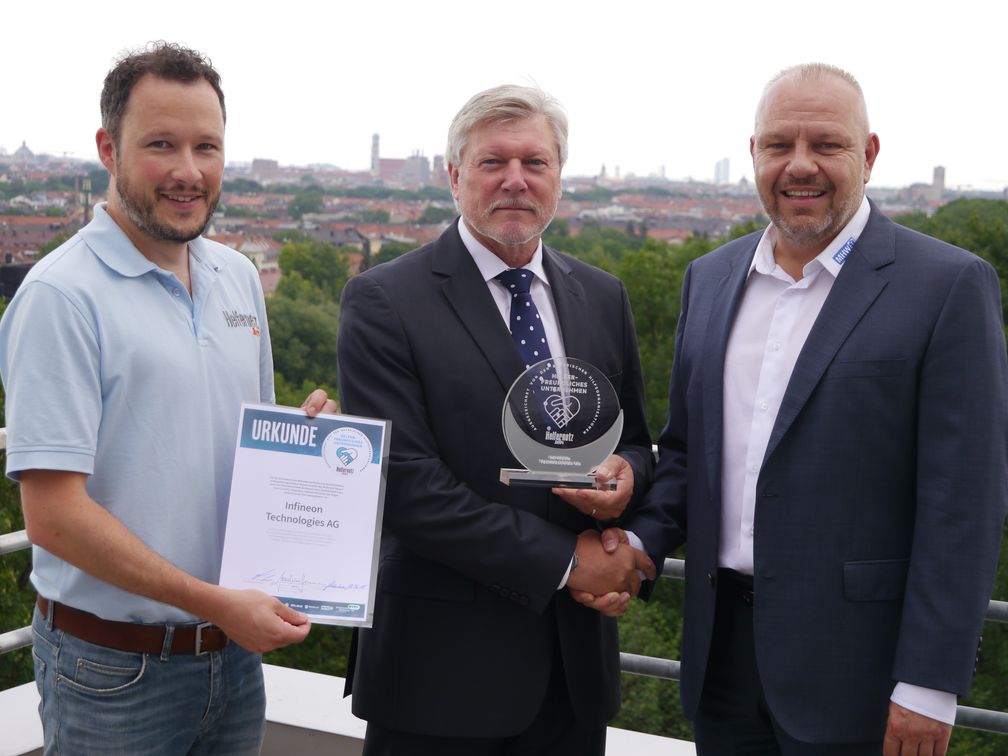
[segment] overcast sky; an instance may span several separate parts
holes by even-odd
[[[878,0],[815,4],[721,0],[607,0],[515,0],[501,4],[467,0],[316,2],[300,0],[155,4],[113,1],[20,1],[0,9],[0,109],[0,146],[12,153],[24,139],[35,152],[93,157],[102,78],[121,51],[161,38],[181,42],[207,53],[221,74],[228,105],[227,157],[230,162],[272,157],[283,164],[329,163],[357,171],[368,168],[372,133],[380,132],[383,157],[443,154],[446,128],[456,111],[476,91],[505,82],[536,83],[563,102],[571,121],[569,174],[596,174],[601,166],[643,176],[664,169],[668,178],[712,179],[716,160],[729,157],[732,181],[752,174],[748,148],[753,112],[764,82],[783,66],[817,59],[845,67],[861,80],[881,148],[872,183],[883,187],[930,181],[934,165],[945,165],[947,185],[999,190],[1008,185],[1008,104],[1005,55],[1008,4],[997,0]]]

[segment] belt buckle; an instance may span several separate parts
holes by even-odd
[[[213,628],[214,626],[212,622],[202,622],[197,625],[195,629],[195,645],[194,652],[196,656],[206,655],[211,652],[203,650],[202,645],[204,629]]]

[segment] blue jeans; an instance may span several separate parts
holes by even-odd
[[[45,756],[107,754],[138,756],[144,754],[191,755],[258,754],[264,732],[265,693],[260,657],[231,642],[223,650],[199,656],[179,654],[149,654],[120,651],[89,643],[49,626],[36,609],[33,621],[33,656],[44,734]]]

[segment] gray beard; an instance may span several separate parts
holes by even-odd
[[[831,242],[834,238],[851,219],[858,209],[862,201],[862,197],[852,196],[833,213],[828,214],[818,227],[800,227],[790,226],[776,213],[771,213],[767,204],[761,195],[760,200],[764,210],[771,219],[778,232],[788,239],[797,243],[821,243],[824,247]]]

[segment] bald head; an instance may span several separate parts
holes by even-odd
[[[829,80],[846,85],[843,89],[849,89],[850,98],[849,103],[860,136],[867,137],[870,130],[867,109],[862,89],[856,78],[844,69],[826,63],[806,63],[788,67],[780,71],[767,82],[756,110],[755,119],[755,130],[759,132],[761,122],[765,119],[768,103],[779,88],[790,85],[815,86]]]

